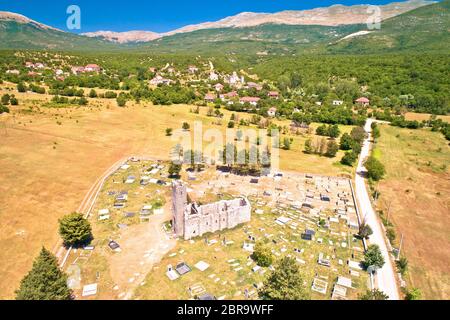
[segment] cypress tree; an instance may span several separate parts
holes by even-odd
[[[39,255],[34,262],[31,271],[21,280],[20,287],[16,292],[16,300],[72,300],[72,292],[67,285],[67,276],[59,267],[56,258],[53,254],[43,247]]]

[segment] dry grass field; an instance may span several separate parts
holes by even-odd
[[[448,191],[450,190],[450,147],[442,135],[428,130],[410,130],[387,126],[382,126],[381,135],[377,147],[377,152],[387,171],[386,179],[379,183],[379,188],[381,192],[380,204],[386,213],[387,208],[391,203],[391,219],[396,227],[398,239],[402,233],[404,237],[404,253],[409,261],[409,270],[407,276],[407,280],[411,286],[420,288],[427,299],[450,299],[450,253],[448,249],[450,245],[450,200]]]
[[[411,112],[409,112],[405,114],[405,119],[411,121],[412,121],[416,120],[420,122],[425,120],[429,120],[431,115],[432,114],[417,113]],[[446,122],[450,122],[450,116],[446,115],[448,116],[437,116],[438,119],[441,119]]]
[[[202,108],[199,115],[189,112],[192,106],[154,106],[144,103],[136,105],[129,101],[127,108],[117,108],[115,100],[91,99],[89,107],[51,108],[42,106],[52,98],[46,95],[16,93],[6,89],[7,85],[0,87],[0,94],[13,93],[19,98],[20,106],[11,108],[11,114],[0,119],[0,249],[0,298],[12,298],[21,278],[31,267],[33,260],[43,245],[53,250],[58,242],[57,226],[59,217],[76,210],[90,187],[103,172],[119,159],[131,155],[148,155],[155,158],[168,159],[170,150],[174,144],[170,137],[165,136],[165,128],[180,129],[183,122],[202,121],[205,128],[214,127],[224,129],[231,113],[225,112],[225,119],[220,127],[212,124],[216,119],[206,117],[206,109]],[[302,149],[307,136],[295,136],[291,151],[281,151],[281,169],[330,175],[337,175],[352,170],[336,164],[342,156],[342,152],[335,159],[303,154]],[[344,127],[343,131],[350,131],[351,127]]]

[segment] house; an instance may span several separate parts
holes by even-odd
[[[238,97],[238,93],[235,91],[230,92],[225,94],[221,94],[220,96],[220,99],[223,101],[228,101],[226,100]]]
[[[268,94],[269,99],[270,98],[277,99],[279,98],[279,93],[276,91],[270,91]]]
[[[214,72],[211,72],[209,78],[210,81],[218,81],[219,79],[219,75]]]
[[[214,87],[217,92],[221,92],[222,91],[224,87],[221,83],[217,83]]]
[[[20,71],[15,69],[11,70],[7,70],[6,73],[6,74],[10,74],[19,75],[20,73]]]
[[[275,117],[276,115],[277,109],[274,107],[273,107],[269,109],[268,112],[268,116],[271,117]]]
[[[56,76],[60,76],[64,74],[64,71],[60,69],[58,69],[55,71],[55,74]]]
[[[319,101],[315,103],[317,106],[322,106],[322,102]]]
[[[81,66],[73,66],[71,69],[72,73],[76,75],[86,72],[85,69],[85,67]]]
[[[199,70],[196,66],[192,65],[191,64],[188,68],[189,73],[193,74],[199,71]]]
[[[240,98],[240,103],[244,104],[247,103],[248,103],[254,106],[258,106],[257,105],[260,100],[260,98],[258,97],[244,97]]]
[[[233,72],[233,74],[224,80],[231,85],[244,84],[245,82],[245,80],[243,76],[239,77],[236,72]]]
[[[25,64],[25,67],[30,68],[34,68],[35,67],[34,63],[33,63],[29,61],[28,60]]]
[[[254,82],[248,82],[247,87],[250,89],[254,88],[255,89],[258,91],[262,90],[263,86]]]
[[[206,93],[204,100],[207,102],[214,102],[216,100],[217,96],[214,94],[208,93],[207,95]]]
[[[356,100],[356,104],[363,106],[368,106],[370,105],[370,101],[369,99],[365,97],[362,97]]]
[[[149,66],[148,71],[152,73],[156,73],[157,69],[154,67],[150,67]]]
[[[157,76],[150,80],[150,84],[156,86],[161,84],[165,85],[169,85],[172,81],[172,80],[161,77],[163,76],[158,75]]]
[[[100,72],[101,70],[101,68],[96,64],[89,64],[85,66],[85,72]]]
[[[34,63],[34,68],[39,69],[44,69],[45,67],[46,66],[42,63],[36,63],[35,65]]]
[[[344,102],[341,100],[335,100],[332,102],[333,106],[339,106],[343,105]]]

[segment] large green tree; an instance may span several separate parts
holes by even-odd
[[[31,270],[22,280],[19,288],[16,292],[16,300],[72,300],[72,292],[67,285],[67,276],[59,267],[56,259],[53,254],[43,247],[40,254],[34,262]]]
[[[295,259],[287,257],[285,257],[278,262],[275,268],[264,282],[263,286],[259,292],[259,297],[264,300],[309,300],[309,295],[304,285],[304,282],[300,272],[299,268]]]
[[[90,224],[87,219],[85,219],[81,213],[72,213],[65,216],[59,220],[59,233],[63,240],[65,245],[70,246],[74,246],[85,245],[92,240],[92,232]]]
[[[379,160],[372,156],[370,156],[366,161],[364,165],[367,169],[368,177],[373,180],[378,181],[382,179],[385,174],[385,168],[384,166]]]
[[[384,257],[383,257],[380,249],[378,245],[370,245],[364,255],[364,266],[367,268],[371,266],[374,266],[378,268],[382,268],[385,263]]]

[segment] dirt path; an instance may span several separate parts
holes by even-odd
[[[156,264],[170,251],[176,246],[176,240],[169,236],[163,229],[163,224],[172,218],[171,214],[170,201],[164,208],[164,214],[151,216],[149,223],[132,226],[125,230],[121,231],[120,243],[122,251],[111,256],[108,262],[112,279],[116,284],[120,299],[132,299],[134,290],[137,286],[141,285],[147,274],[152,268]]]

